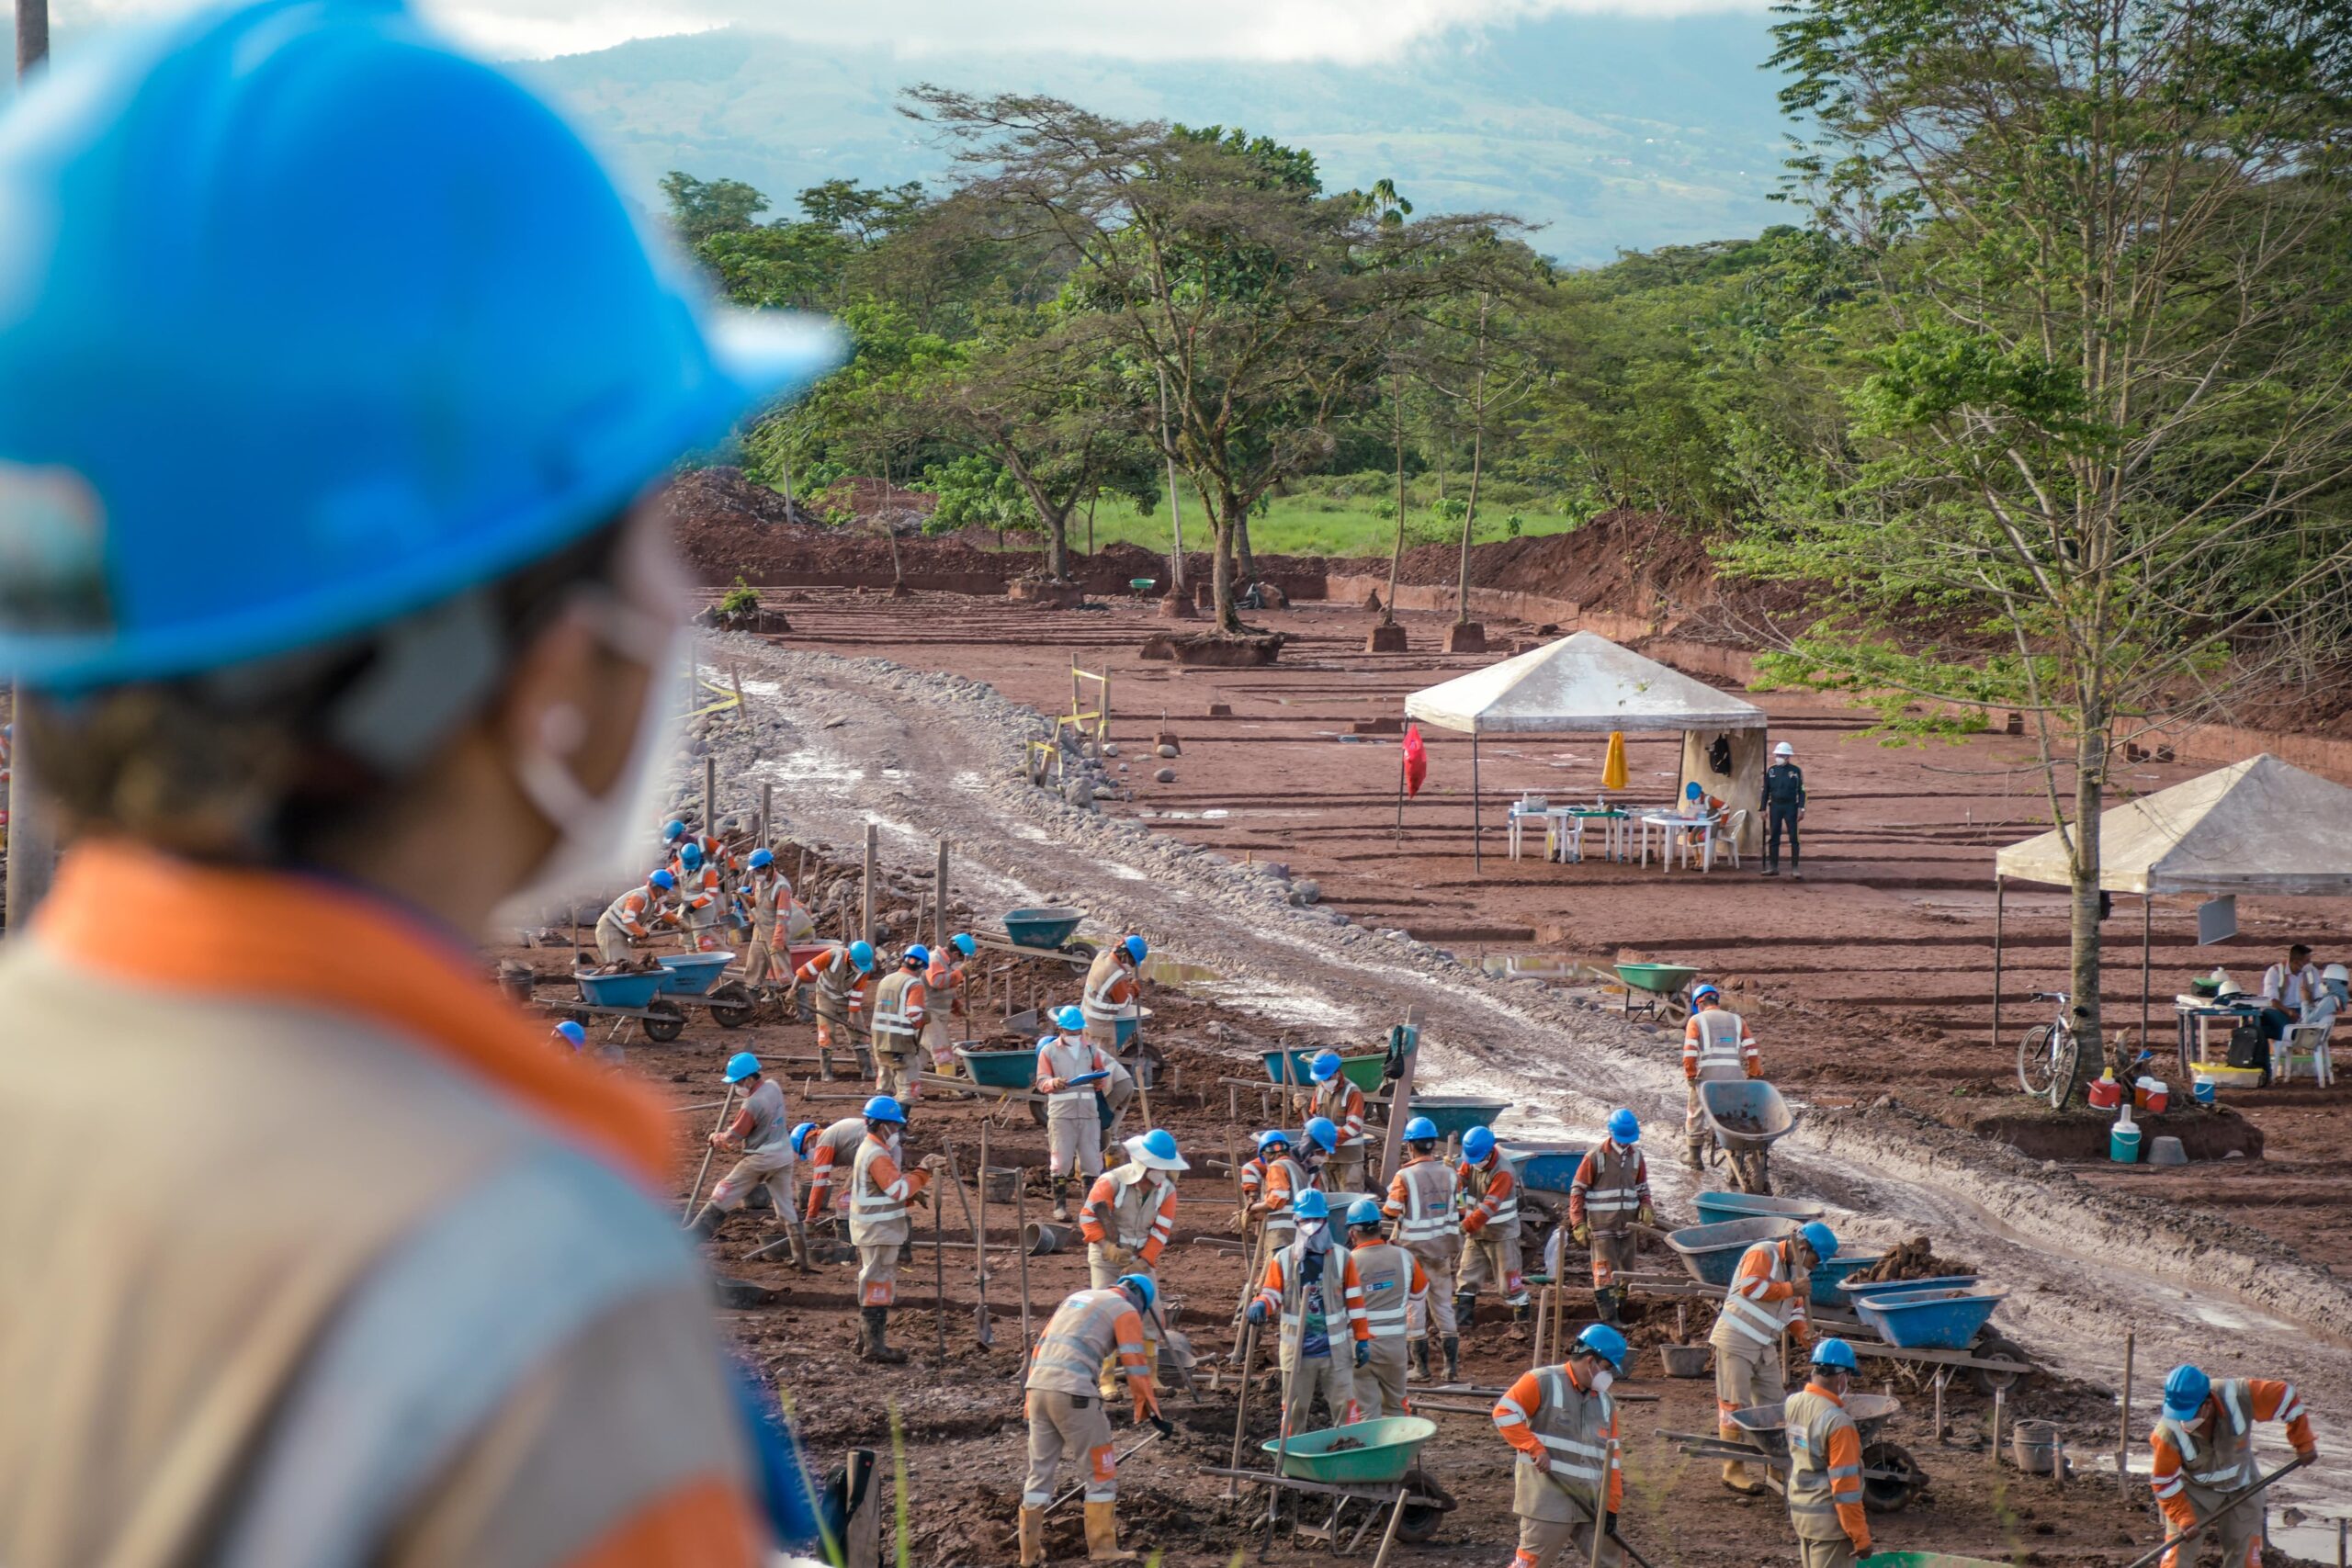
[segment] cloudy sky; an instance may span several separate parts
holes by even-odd
[[[801,0],[417,0],[423,6],[480,46],[503,55],[544,56],[598,49],[633,39],[741,24],[822,42],[894,45],[909,55],[943,54],[967,49],[1067,51],[1138,58],[1370,61],[1392,57],[1419,39],[1449,28],[1486,26],[1566,10],[1657,16],[1761,7],[1766,0],[864,0],[853,6]],[[186,8],[189,0],[54,0],[62,23],[78,16],[99,21]]]

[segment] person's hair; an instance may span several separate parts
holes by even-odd
[[[317,863],[322,850],[391,807],[419,769],[496,694],[514,654],[545,630],[579,585],[607,580],[624,521],[617,517],[588,536],[494,582],[345,639],[216,670],[68,695],[20,691],[19,716],[43,792],[59,805],[68,833],[125,836],[195,860],[266,864]],[[413,697],[447,662],[481,666],[475,685]],[[447,709],[418,718],[437,694]]]
[[[2307,944],[2298,942],[2290,946],[2288,952],[2290,959],[2297,956],[2308,957],[2313,950]]]

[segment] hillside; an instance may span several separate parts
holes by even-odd
[[[887,50],[811,46],[742,29],[650,39],[520,67],[563,96],[622,163],[649,207],[667,169],[747,180],[786,206],[795,191],[840,175],[871,184],[939,177],[945,160],[897,107],[899,89],[922,79],[974,90],[1044,90],[1110,113],[1241,125],[1314,151],[1329,186],[1346,189],[1389,175],[1421,210],[1506,209],[1544,226],[1538,247],[1574,265],[1607,262],[1618,252],[1752,232],[1788,215],[1765,198],[1777,181],[1788,130],[1774,104],[1767,13],[1732,12],[1667,19],[1564,15],[1433,39],[1407,58],[1384,64],[1179,62],[1160,64],[1072,55],[900,57]]]

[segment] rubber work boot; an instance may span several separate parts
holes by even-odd
[[[1611,1287],[1595,1291],[1597,1315],[1601,1323],[1612,1327],[1622,1327],[1622,1305],[1624,1293],[1620,1288]]]
[[[1426,1337],[1409,1341],[1410,1357],[1407,1376],[1408,1382],[1430,1382],[1430,1342]]]
[[[887,1342],[887,1307],[867,1307],[863,1310],[865,1335],[858,1353],[861,1359],[886,1364],[903,1364],[908,1359],[905,1351],[890,1347]]]
[[[1476,1293],[1457,1292],[1454,1300],[1454,1308],[1458,1330],[1466,1331],[1474,1325],[1476,1298]]]
[[[699,1238],[707,1240],[715,1236],[727,1224],[731,1217],[730,1213],[721,1209],[715,1203],[706,1203],[694,1219],[689,1228]]]
[[[1708,1143],[1702,1139],[1691,1139],[1687,1142],[1681,1162],[1686,1168],[1695,1171],[1703,1169],[1703,1163]]]
[[[1116,1540],[1115,1504],[1113,1500],[1090,1501],[1084,1505],[1085,1534],[1088,1551],[1088,1560],[1092,1562],[1131,1562],[1137,1560],[1137,1552],[1119,1550]]]
[[[788,1222],[787,1232],[791,1259],[795,1269],[799,1273],[808,1274],[813,1271],[808,1240],[804,1224],[797,1219]]]
[[[1051,1218],[1057,1223],[1068,1223],[1070,1217],[1068,1201],[1067,1181],[1061,1178],[1055,1178],[1052,1182],[1054,1203]]]
[[[1459,1367],[1459,1351],[1460,1340],[1458,1336],[1447,1336],[1442,1342],[1446,1364],[1446,1381],[1449,1385],[1459,1384],[1461,1381]]]
[[[1045,1560],[1043,1540],[1044,1528],[1044,1509],[1024,1506],[1018,1511],[1019,1562],[1022,1568],[1040,1568]]]
[[[1751,1478],[1748,1466],[1741,1461],[1725,1461],[1721,1482],[1726,1489],[1744,1496],[1758,1495],[1765,1490],[1764,1486]]]

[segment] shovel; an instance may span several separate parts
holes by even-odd
[[[2298,1458],[2237,1493],[2198,1524],[2198,1533],[2225,1514],[2258,1495],[2274,1483],[2311,1462],[2307,1460]],[[2181,1541],[2181,1538],[2168,1535],[2164,1542],[2130,1564],[2127,1568],[2144,1568]]]
[[[993,1337],[987,1297],[988,1261],[986,1250],[989,1156],[989,1131],[985,1119],[982,1122],[978,1182],[978,1215],[975,1222],[977,1304],[975,1308],[976,1337],[982,1349],[992,1348]]]
[[[1125,1451],[1114,1456],[1114,1470],[1143,1449],[1159,1440],[1164,1434],[1156,1429]],[[1048,1515],[1081,1493],[1086,1483],[1080,1483],[1049,1503],[1044,1512]]]

